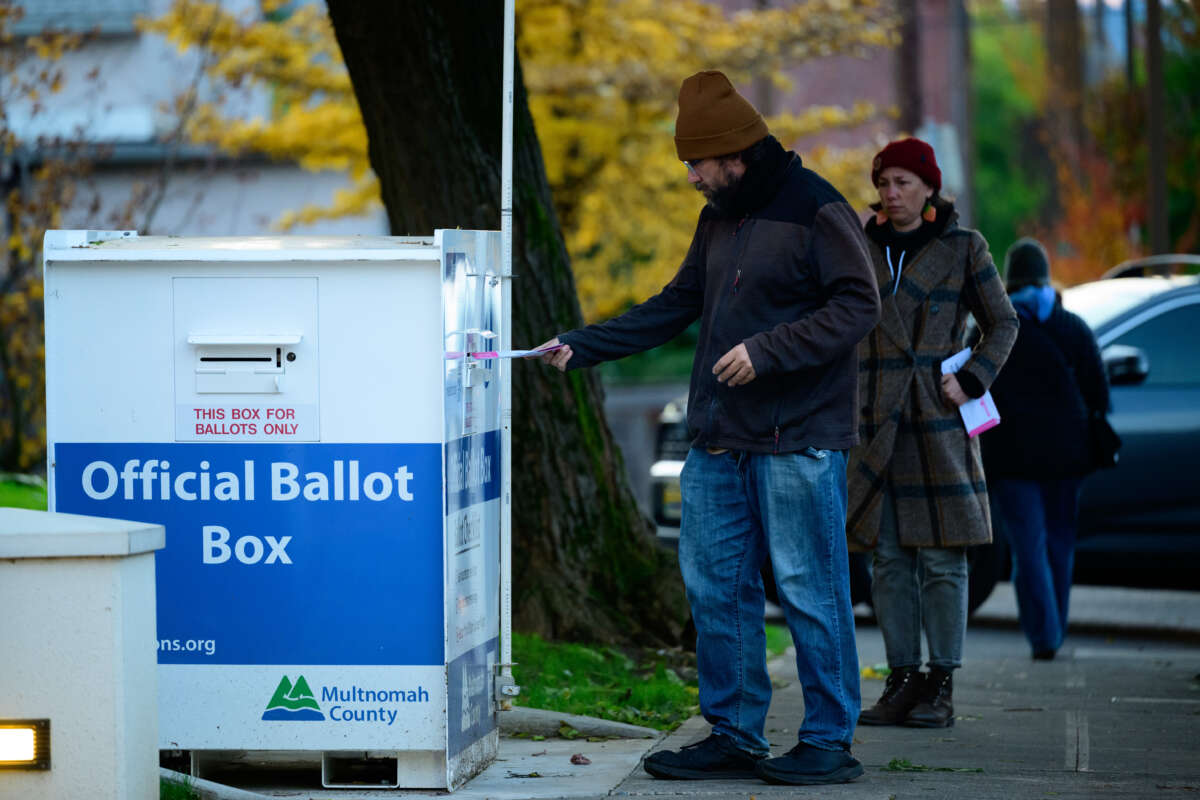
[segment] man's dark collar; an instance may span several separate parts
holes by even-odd
[[[777,193],[794,161],[797,166],[801,165],[799,155],[786,151],[774,137],[769,135],[766,140],[765,157],[760,161],[747,167],[745,172],[733,189],[723,201],[720,208],[709,206],[713,213],[720,217],[731,218],[744,217],[766,205]]]

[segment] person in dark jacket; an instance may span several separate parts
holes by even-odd
[[[1109,392],[1103,365],[1092,331],[1081,318],[1065,309],[1050,282],[1050,267],[1046,251],[1036,240],[1025,238],[1012,245],[1005,258],[1006,288],[1021,320],[1018,337],[1006,364],[991,388],[1002,422],[999,432],[983,434],[983,454],[988,483],[1009,541],[1013,562],[1012,580],[1018,604],[1020,622],[1036,660],[1052,660],[1066,633],[1076,531],[1078,494],[1081,480],[1093,468],[1090,448],[1089,417],[1109,411]]]
[[[959,226],[953,204],[940,196],[941,174],[931,145],[911,137],[888,144],[873,160],[871,176],[881,200],[866,230],[883,299],[882,322],[859,346],[862,443],[851,452],[847,527],[852,549],[873,549],[872,599],[891,671],[880,700],[860,714],[861,724],[943,728],[953,724],[953,671],[961,666],[968,608],[967,546],[991,542],[991,523],[978,438],[969,436],[958,409],[968,399],[982,396],[1004,363],[1019,325],[982,234]],[[984,335],[957,373],[942,374],[942,361],[961,351],[968,315],[976,319]],[[928,673],[921,672],[922,628],[928,647]]]
[[[700,707],[713,732],[705,741],[678,751],[660,751],[646,758],[645,769],[655,777],[683,779],[750,777],[791,784],[847,782],[863,772],[849,752],[860,702],[854,620],[850,602],[844,520],[846,450],[856,442],[856,344],[878,321],[880,299],[857,215],[837,191],[770,136],[762,117],[720,72],[705,71],[685,79],[680,90],[675,143],[691,184],[707,198],[688,252],[677,274],[657,295],[613,320],[562,334],[546,344],[567,346],[542,358],[560,369],[585,367],[659,346],[701,320],[686,417],[693,440],[681,477],[682,507],[679,559],[697,633]],[[765,666],[764,593],[759,569],[769,553],[795,648],[806,708],[796,747],[773,759],[763,732],[772,686]]]

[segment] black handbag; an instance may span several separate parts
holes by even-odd
[[[1089,419],[1089,434],[1092,463],[1095,468],[1111,468],[1117,465],[1119,458],[1119,450],[1122,444],[1121,438],[1112,427],[1104,413],[1093,413]]]

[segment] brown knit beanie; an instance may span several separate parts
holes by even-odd
[[[679,108],[674,136],[678,156],[681,160],[690,161],[740,152],[768,135],[766,123],[754,106],[736,91],[726,76],[718,71],[703,71],[686,78],[682,83],[678,97]]]

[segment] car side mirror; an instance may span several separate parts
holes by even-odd
[[[1145,381],[1149,373],[1150,367],[1147,355],[1142,349],[1127,345],[1114,344],[1107,347],[1102,351],[1102,357],[1110,385],[1116,386],[1125,385],[1138,385]]]

